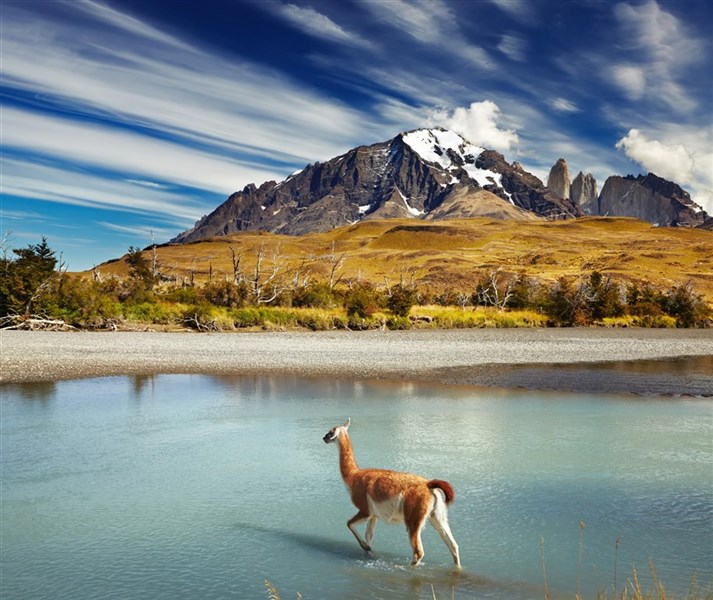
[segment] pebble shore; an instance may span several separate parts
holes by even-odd
[[[713,396],[713,330],[581,329],[508,329],[329,332],[182,333],[128,332],[0,332],[0,381],[4,383],[36,382],[101,376],[169,373],[232,374],[404,380],[434,383],[579,391],[627,392],[641,394]]]

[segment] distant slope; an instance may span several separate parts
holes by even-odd
[[[644,222],[628,218],[589,217],[575,220],[555,221],[526,221],[473,219],[426,222],[414,219],[370,220],[324,232],[297,237],[256,232],[244,232],[188,244],[166,245],[157,249],[161,271],[183,278],[193,271],[198,280],[206,280],[210,271],[214,278],[230,277],[232,273],[230,248],[241,254],[245,273],[254,269],[256,249],[263,247],[267,261],[276,252],[284,272],[294,273],[298,269],[316,279],[328,276],[330,255],[346,253],[341,275],[346,279],[368,281],[381,285],[384,281],[397,282],[402,276],[413,277],[417,285],[438,289],[455,286],[465,291],[472,290],[478,272],[501,267],[508,272],[521,272],[550,282],[562,275],[575,277],[595,270],[631,281],[647,280],[663,288],[692,281],[697,291],[713,302],[713,233],[700,229],[656,227]],[[102,273],[127,273],[126,264],[122,260],[99,266]]]

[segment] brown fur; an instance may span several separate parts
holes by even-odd
[[[413,550],[413,565],[419,564],[424,554],[421,539],[421,530],[428,517],[451,550],[456,565],[460,565],[457,545],[451,536],[452,548],[446,538],[451,535],[445,518],[445,529],[449,531],[446,537],[441,529],[443,525],[433,521],[434,498],[432,490],[437,488],[443,491],[446,505],[451,505],[455,496],[453,488],[448,482],[436,479],[432,480],[413,474],[382,469],[360,469],[355,462],[352,444],[346,430],[348,423],[344,427],[332,429],[325,437],[325,441],[334,441],[333,433],[339,445],[340,472],[344,481],[350,492],[351,500],[358,510],[357,514],[348,521],[347,525],[364,550],[371,551],[370,542],[377,516],[371,513],[370,502],[379,504],[401,496],[403,516]],[[366,541],[362,540],[354,526],[363,520],[368,520]]]
[[[448,482],[441,480],[434,479],[428,482],[427,485],[430,489],[439,488],[444,492],[445,496],[445,501],[448,506],[454,501],[455,497],[455,493],[452,487]]]

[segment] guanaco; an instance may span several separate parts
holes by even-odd
[[[350,493],[352,502],[358,509],[357,514],[348,521],[347,526],[365,552],[371,552],[371,544],[378,518],[389,524],[405,523],[413,551],[412,566],[420,564],[424,554],[421,538],[421,532],[427,518],[440,535],[451,553],[455,564],[460,568],[459,549],[448,524],[447,507],[454,501],[454,490],[448,482],[436,479],[430,480],[414,474],[382,469],[360,469],[355,462],[351,440],[347,432],[351,422],[348,418],[344,425],[332,428],[323,438],[324,443],[338,442],[341,475]],[[354,525],[367,520],[365,540],[361,536]]]

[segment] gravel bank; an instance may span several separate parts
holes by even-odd
[[[164,373],[264,374],[369,379],[392,379],[523,388],[670,394],[713,395],[713,330],[487,329],[481,330],[333,332],[274,332],[217,334],[129,332],[83,332],[73,333],[0,331],[0,381],[7,383],[46,381],[110,375]]]

